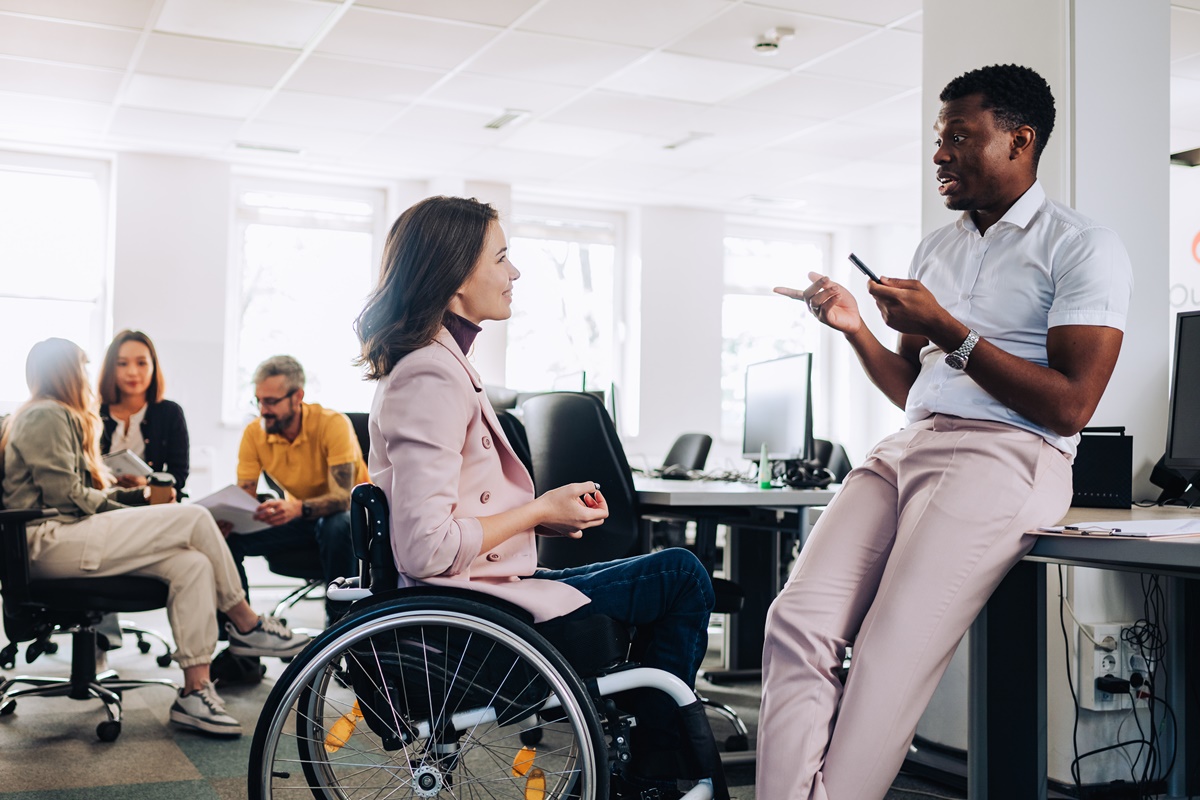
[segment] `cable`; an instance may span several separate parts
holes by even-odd
[[[1078,747],[1079,704],[1071,674],[1071,649],[1065,621],[1064,610],[1066,601],[1065,594],[1065,568],[1062,564],[1058,565],[1060,606],[1060,625],[1064,640],[1066,675],[1071,697],[1073,702],[1074,720],[1072,735],[1072,746],[1074,759],[1071,764],[1071,774],[1077,796],[1081,795],[1082,790],[1078,765],[1080,758]]]
[[[1102,649],[1110,649],[1102,642],[1098,641],[1087,631],[1087,627],[1078,620],[1069,601],[1063,596],[1063,601],[1067,611],[1083,636],[1089,640],[1098,647]],[[1065,591],[1060,593],[1065,596]]]

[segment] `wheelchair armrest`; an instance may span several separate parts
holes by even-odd
[[[0,510],[0,528],[5,528],[9,525],[14,525],[21,524],[38,519],[56,516],[59,514],[58,509],[13,509],[11,510]]]

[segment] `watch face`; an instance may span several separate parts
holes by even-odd
[[[951,368],[957,370],[963,370],[966,365],[966,360],[952,353],[946,356],[945,359],[946,364]]]

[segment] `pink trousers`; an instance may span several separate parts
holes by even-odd
[[[756,797],[760,800],[880,800],[899,771],[919,720],[962,637],[1003,577],[1032,548],[1034,538],[1024,531],[1057,522],[1069,507],[1073,481],[1068,457],[1036,435],[1004,424],[936,415],[884,439],[847,478],[841,491],[818,521],[788,581],[768,612],[763,659],[763,696],[757,746],[758,762]],[[853,658],[845,688],[835,674],[847,644],[853,644]]]

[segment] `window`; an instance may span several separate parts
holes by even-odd
[[[104,351],[109,307],[108,298],[109,269],[108,210],[109,164],[102,162],[0,153],[0,275],[0,343],[0,414],[12,411],[29,397],[25,377],[25,361],[32,344],[50,337],[68,338],[85,349],[95,369]]]
[[[747,365],[800,352],[817,352],[822,340],[819,324],[806,313],[800,304],[787,301],[772,292],[774,286],[806,287],[808,271],[828,272],[829,236],[788,231],[748,231],[725,237],[724,281],[725,289],[722,307],[721,437],[729,443],[740,443],[742,436],[744,401],[744,378]],[[822,404],[822,358],[816,357],[813,363],[814,404]]]
[[[366,411],[370,405],[374,385],[363,381],[361,370],[351,364],[360,349],[351,325],[373,287],[383,235],[385,200],[384,191],[246,181],[235,186],[235,241],[238,279],[231,282],[236,292],[231,318],[233,351],[232,375],[228,376],[225,416],[232,424],[258,412],[250,406],[254,390],[252,379],[255,368],[264,358],[279,354],[293,355],[305,367],[307,400],[342,411]]]
[[[615,378],[615,320],[617,316],[617,244],[619,229],[617,218],[564,218],[570,215],[554,212],[543,214],[516,214],[508,234],[511,261],[521,273],[514,292],[513,315],[507,327],[506,385],[521,390],[553,390],[609,389]]]

